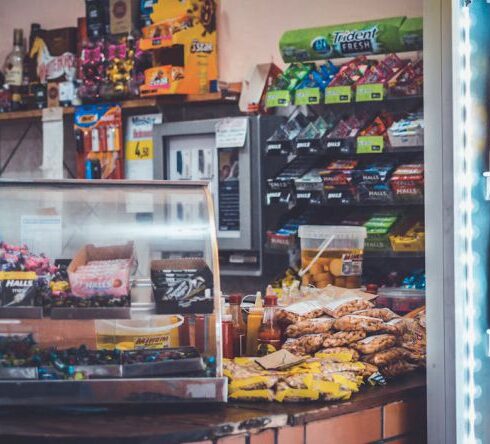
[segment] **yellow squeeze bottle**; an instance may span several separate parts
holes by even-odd
[[[256,295],[255,306],[250,308],[247,319],[247,336],[246,351],[248,356],[257,356],[258,339],[258,335],[259,331],[262,321],[264,311],[263,306],[261,292],[259,291]]]

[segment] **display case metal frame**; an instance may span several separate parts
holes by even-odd
[[[204,181],[146,181],[102,180],[0,180],[0,188],[11,186],[26,188],[40,186],[62,188],[78,188],[82,186],[118,188],[141,186],[152,188],[167,187],[179,189],[197,187],[203,189],[208,210],[213,273],[216,339],[216,377],[172,377],[71,380],[0,380],[0,407],[13,406],[39,406],[129,404],[210,403],[222,403],[227,401],[227,379],[223,377],[222,366],[221,322],[221,299],[219,265],[213,202],[208,183]]]

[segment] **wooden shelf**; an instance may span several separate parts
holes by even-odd
[[[190,95],[178,95],[160,96],[145,98],[141,98],[116,102],[121,104],[123,110],[133,110],[153,108],[157,108],[161,106],[172,105],[196,104],[212,103],[216,104],[223,103],[238,103],[237,96],[226,97],[220,92],[211,93]],[[42,109],[33,110],[10,112],[0,113],[0,121],[25,120],[42,119]],[[67,107],[63,109],[63,115],[73,115],[75,107]]]

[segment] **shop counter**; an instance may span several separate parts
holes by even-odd
[[[366,387],[348,401],[337,403],[275,404],[269,403],[231,403],[224,406],[180,406],[173,409],[145,406],[120,409],[82,408],[47,410],[21,408],[0,410],[0,442],[31,443],[78,443],[83,442],[128,443],[259,444],[327,444],[331,443],[352,444],[373,442],[400,443],[424,443],[426,434],[426,379],[423,371],[398,379],[383,387]]]

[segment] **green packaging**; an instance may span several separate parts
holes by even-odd
[[[376,54],[417,50],[422,48],[422,18],[393,17],[393,18],[321,27],[287,31],[280,39],[279,46],[284,61],[289,63],[298,61],[317,60],[323,60],[327,58],[350,57],[362,54]]]

